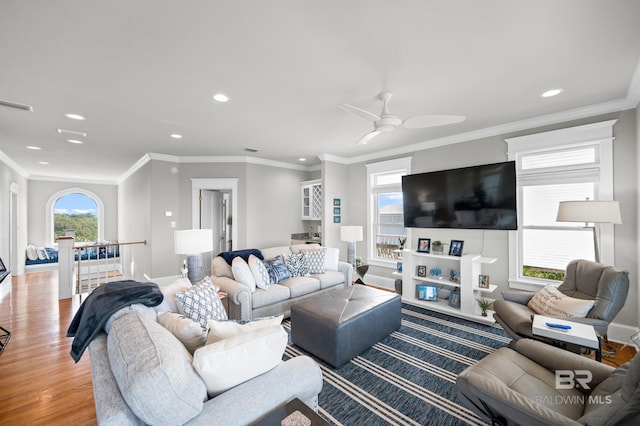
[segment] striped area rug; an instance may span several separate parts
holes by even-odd
[[[499,348],[507,345],[511,340],[501,328],[483,325],[408,305],[403,304],[401,328],[375,345],[370,349],[337,370],[316,358],[322,370],[324,381],[323,389],[319,396],[319,414],[334,425],[356,426],[363,425],[480,425],[486,422],[458,402],[455,382],[457,375],[467,367]],[[309,354],[289,342],[285,354],[285,358]],[[283,324],[290,333],[290,323],[287,319]]]

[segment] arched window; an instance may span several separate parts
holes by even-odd
[[[65,229],[75,229],[75,242],[93,242],[103,240],[103,214],[104,208],[102,202],[98,196],[86,190],[77,188],[71,188],[59,192],[53,195],[47,204],[48,219],[47,223],[48,227],[47,233],[52,243],[56,243],[59,236],[65,235]]]

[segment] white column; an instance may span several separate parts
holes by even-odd
[[[74,237],[64,236],[60,236],[58,239],[58,263],[59,299],[64,299],[71,298],[74,293],[73,282],[74,258],[73,247],[75,243]]]

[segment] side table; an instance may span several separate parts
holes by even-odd
[[[561,342],[573,344],[591,349],[595,349],[596,353],[596,360],[600,362],[602,356],[600,339],[597,335],[593,326],[586,324],[579,323],[541,315],[534,315],[532,330],[533,334]],[[551,323],[571,326],[571,329],[566,330],[548,327],[546,323]]]
[[[277,426],[288,425],[295,426],[299,425],[316,426],[329,426],[329,423],[327,422],[298,398],[294,399],[276,408],[251,424],[255,426]]]

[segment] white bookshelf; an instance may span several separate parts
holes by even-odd
[[[495,322],[492,311],[487,311],[487,317],[482,316],[476,299],[484,297],[496,290],[497,286],[492,284],[487,288],[478,288],[478,278],[481,273],[482,265],[493,263],[498,259],[474,254],[465,254],[461,256],[452,256],[441,254],[422,253],[407,249],[402,253],[403,269],[403,285],[402,298],[403,302],[416,306],[423,307],[440,312],[486,324],[491,324]],[[460,307],[449,306],[448,301],[440,298],[436,301],[425,301],[417,298],[416,286],[421,284],[435,285],[441,289],[451,290],[458,289],[460,293]],[[442,274],[440,278],[430,276],[429,271],[436,266],[442,269]],[[459,271],[459,283],[449,280],[451,270]],[[424,266],[426,270],[426,276],[417,276],[417,266]]]

